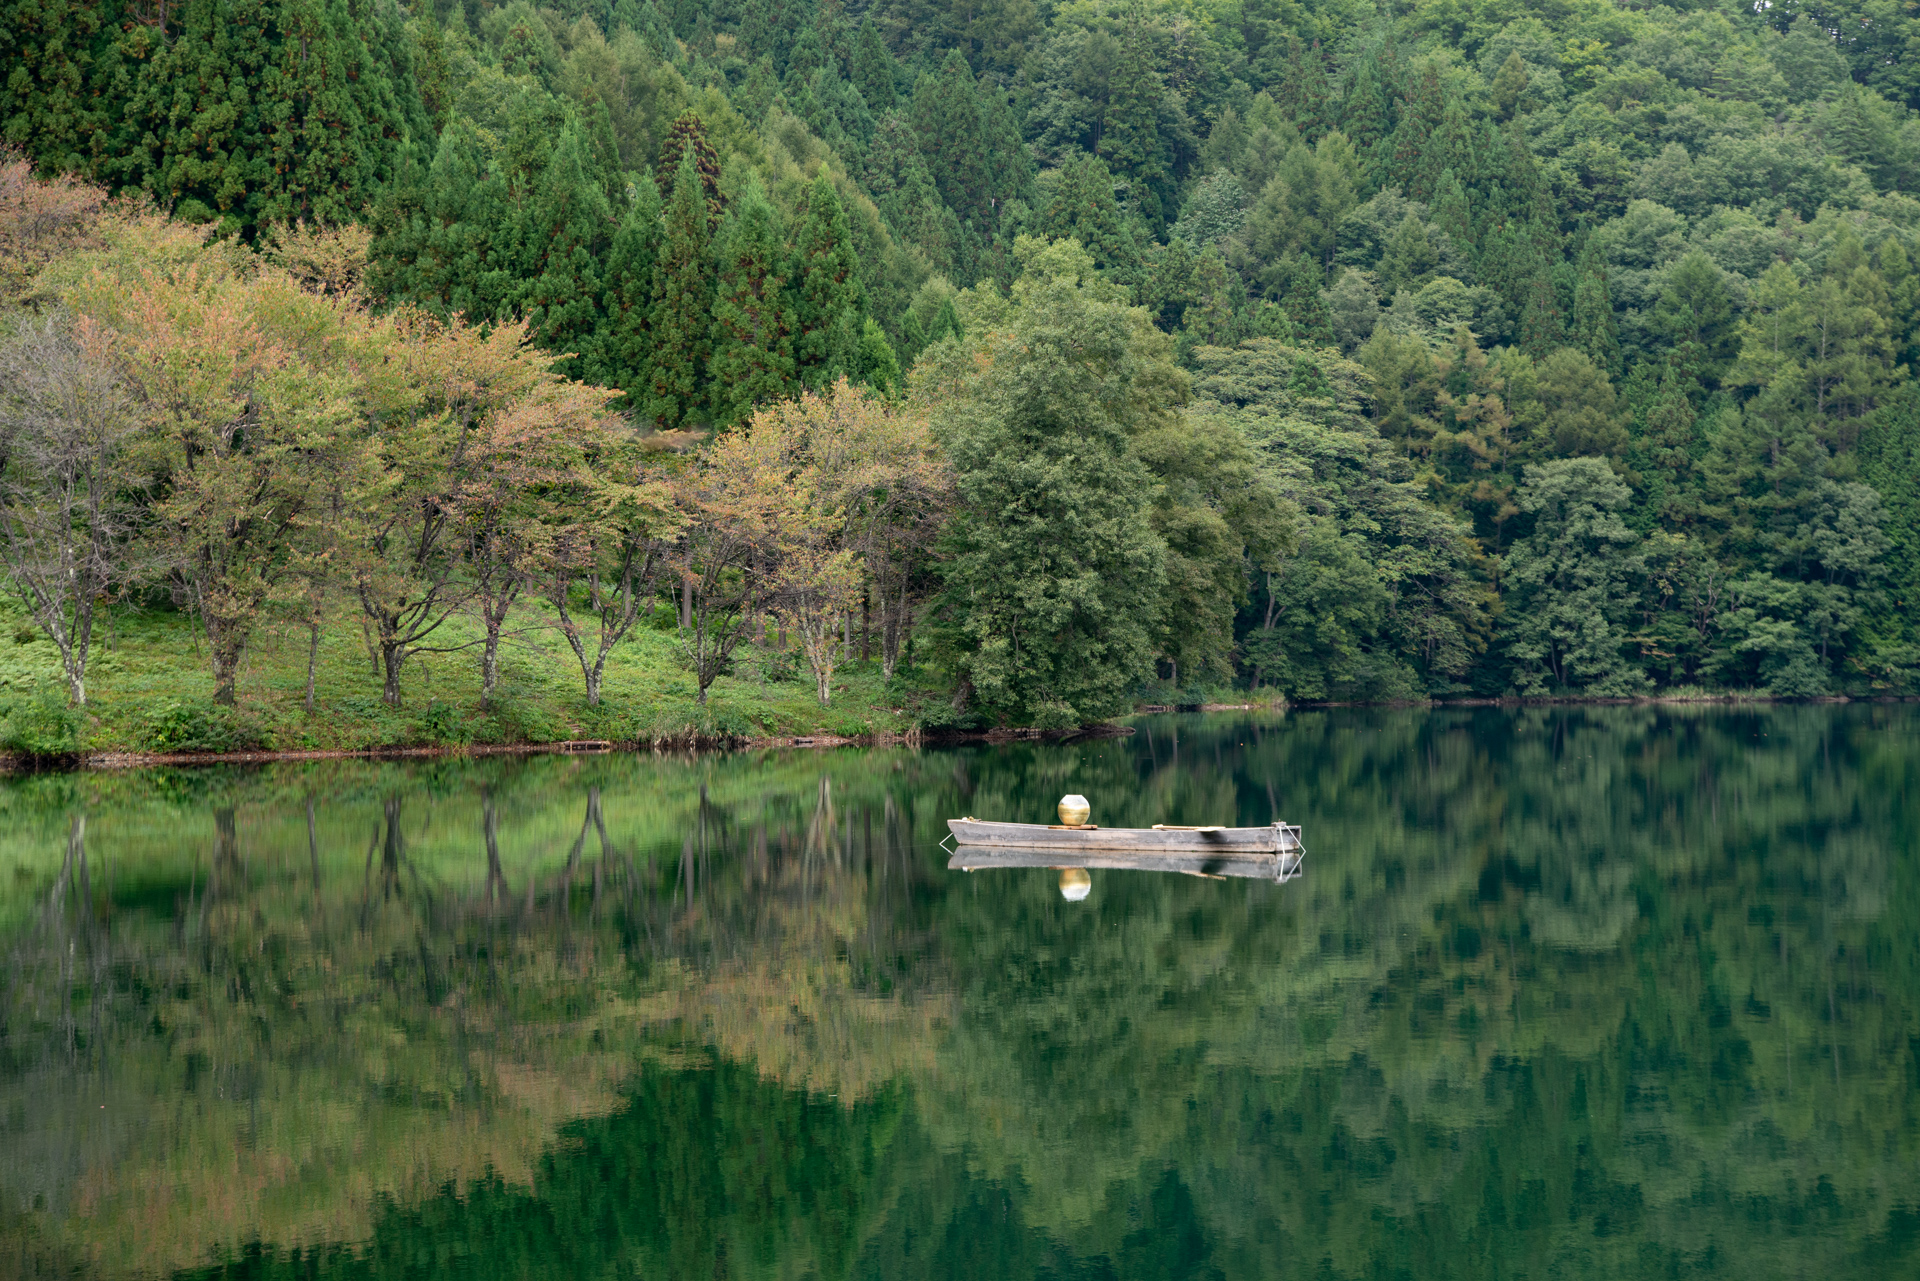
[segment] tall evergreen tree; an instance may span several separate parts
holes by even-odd
[[[1455,171],[1449,170],[1442,173],[1436,183],[1431,215],[1433,223],[1446,233],[1456,247],[1471,256],[1475,253],[1479,239],[1472,215],[1471,205],[1464,185]]]
[[[872,111],[877,115],[892,110],[896,103],[895,60],[887,49],[870,14],[862,21],[855,44],[851,68],[852,78]]]
[[[1318,264],[1304,254],[1296,253],[1284,257],[1270,275],[1271,287],[1292,327],[1294,334],[1317,345],[1332,346],[1335,341],[1322,290],[1322,275]]]
[[[1600,368],[1617,378],[1621,369],[1621,356],[1616,323],[1605,267],[1592,237],[1588,235],[1582,247],[1577,266],[1577,280],[1568,336],[1570,341]]]
[[[1717,385],[1736,353],[1737,337],[1732,299],[1720,269],[1705,252],[1695,248],[1669,270],[1666,283],[1655,306],[1654,325],[1672,345],[1683,349],[1683,357],[1709,385]]]
[[[1280,109],[1305,138],[1315,140],[1329,125],[1330,93],[1323,60],[1317,42],[1310,47],[1296,35],[1289,33],[1284,43],[1285,54],[1282,73],[1273,79],[1272,93]]]
[[[793,324],[783,267],[784,254],[774,211],[756,179],[729,212],[719,243],[717,294],[714,309],[712,375],[716,422],[726,426],[744,420],[758,406],[790,394],[794,387]]]
[[[1116,67],[1099,150],[1115,170],[1132,180],[1135,207],[1155,236],[1162,234],[1168,220],[1162,200],[1172,198],[1171,177],[1164,159],[1159,124],[1165,89],[1157,66],[1143,6],[1135,0],[1124,19],[1120,59]]]
[[[654,271],[653,303],[650,318],[647,415],[662,428],[705,421],[709,413],[706,394],[714,296],[713,255],[702,178],[692,150],[684,151],[665,211],[661,245]]]
[[[928,329],[927,342],[929,346],[950,338],[957,339],[963,336],[964,331],[951,297],[943,298],[941,305]]]
[[[920,141],[920,149],[943,199],[961,218],[987,225],[994,190],[978,91],[973,73],[958,50],[949,51],[936,76],[922,76],[912,98],[912,120]]]
[[[441,138],[424,183],[417,192],[411,182],[390,188],[375,214],[376,237],[371,248],[367,286],[378,296],[412,302],[439,316],[462,315],[475,324],[506,318],[517,304],[522,274],[522,237],[525,227],[515,208],[504,177],[489,165],[476,130],[461,118],[451,123]]]
[[[1397,70],[1390,43],[1368,50],[1352,65],[1342,102],[1340,126],[1358,151],[1365,154],[1393,133],[1396,123],[1393,104],[1397,86]]]
[[[596,175],[585,134],[577,124],[569,124],[525,212],[527,246],[533,252],[532,277],[522,289],[521,305],[530,329],[542,346],[556,354],[575,353],[559,370],[572,378],[600,362],[591,347],[602,326],[603,267],[614,229],[611,208]]]
[[[1415,199],[1435,205],[1443,194],[1448,175],[1475,174],[1479,168],[1475,153],[1475,133],[1464,103],[1456,90],[1449,88],[1445,93],[1440,118],[1425,140],[1410,176],[1407,193]]]
[[[631,186],[621,223],[612,241],[604,275],[605,285],[602,300],[602,330],[595,344],[596,365],[589,378],[628,391],[629,405],[644,410],[649,398],[650,315],[653,296],[655,267],[662,235],[661,206],[655,185],[643,178]]]
[[[899,112],[891,112],[879,119],[865,162],[866,188],[893,234],[918,246],[937,271],[953,274],[962,237],[958,219],[941,198],[922,157],[912,127]]]
[[[1075,239],[1090,253],[1097,267],[1122,283],[1133,284],[1140,278],[1142,251],[1133,229],[1113,198],[1114,181],[1106,163],[1098,157],[1082,156],[1061,168],[1050,201],[1042,214],[1041,226],[1047,236]]]
[[[796,369],[803,385],[816,389],[830,385],[836,376],[851,372],[845,362],[856,348],[867,306],[846,215],[824,164],[810,185],[792,237],[793,303]]]
[[[709,237],[717,229],[724,210],[724,201],[721,191],[721,169],[718,156],[707,137],[704,122],[696,112],[687,109],[674,121],[662,143],[660,160],[655,170],[655,178],[663,198],[669,197],[675,183],[683,158],[691,156],[707,210]]]
[[[1210,245],[1197,257],[1190,289],[1192,300],[1184,310],[1182,325],[1194,342],[1209,345],[1221,345],[1229,341],[1234,313],[1227,265],[1216,247]]]
[[[925,161],[944,200],[965,224],[969,221],[977,234],[990,237],[998,222],[998,212],[1009,198],[1024,197],[1032,179],[1032,161],[1002,91],[976,79],[960,51],[953,49],[942,63],[937,75],[922,75],[912,98],[911,118]]]

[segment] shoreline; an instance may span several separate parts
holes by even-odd
[[[1106,723],[1069,730],[999,727],[983,731],[903,731],[851,736],[826,734],[718,738],[699,734],[635,741],[584,739],[508,744],[416,745],[353,749],[299,749],[226,752],[167,752],[109,749],[40,757],[17,753],[0,754],[0,773],[99,771],[185,766],[290,763],[335,760],[388,760],[504,756],[591,756],[650,752],[656,754],[852,747],[915,746],[966,742],[995,743],[1132,735],[1133,727],[1119,723]],[[1861,696],[1834,695],[1800,699],[1744,694],[1710,696],[1609,698],[1550,697],[1433,699],[1381,701],[1223,702],[1140,705],[1124,716],[1363,708],[1385,709],[1580,706],[1669,706],[1881,703],[1920,703],[1920,695]]]

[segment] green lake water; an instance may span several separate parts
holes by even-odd
[[[1920,707],[1363,710],[1140,718],[1131,737],[952,748],[354,763],[20,777],[0,785],[0,1276],[1101,1278],[1912,1277],[1920,1269]],[[1306,874],[1286,883],[1096,870],[1085,901],[1066,901],[1055,870],[949,871],[944,820],[961,815],[1041,822],[1064,792],[1085,793],[1102,825],[1294,821],[1305,828]]]

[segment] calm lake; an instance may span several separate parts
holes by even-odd
[[[22,777],[0,783],[0,1276],[1098,1278],[1894,1277],[1920,1274],[1920,706],[1362,710],[1139,718],[1133,737],[949,748],[323,764]],[[1063,792],[1083,792],[1102,825],[1294,821],[1305,827],[1306,874],[1285,884],[1098,870],[1084,901],[1066,901],[1056,870],[949,871],[944,820],[962,815],[1041,822]]]

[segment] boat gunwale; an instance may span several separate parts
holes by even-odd
[[[960,818],[946,820],[955,844],[977,848],[1026,848],[1150,850],[1264,857],[1304,852],[1299,826],[1279,823],[1256,827],[1168,828],[1069,827]]]

